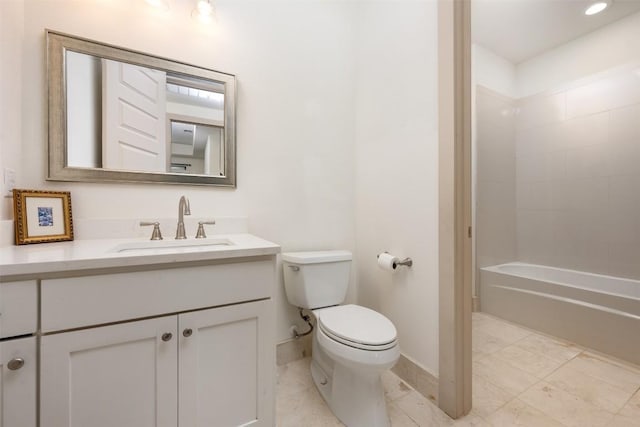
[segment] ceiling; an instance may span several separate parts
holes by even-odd
[[[595,0],[472,0],[472,37],[474,42],[483,46],[513,63],[517,64],[555,47],[586,34],[598,28],[640,11],[640,0],[613,0],[612,5],[600,14],[589,16],[584,15],[584,10]]]

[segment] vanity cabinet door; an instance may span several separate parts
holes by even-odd
[[[0,405],[0,427],[36,427],[36,371],[37,367],[36,352],[36,337],[29,337],[7,341],[0,343],[0,362],[1,366],[0,385],[0,395],[2,401]]]
[[[179,427],[274,426],[274,416],[275,350],[272,305],[270,300],[259,301],[193,312],[179,315]]]
[[[177,423],[177,316],[170,316],[43,336],[41,340],[40,407],[40,427],[82,426],[91,427],[175,427]]]

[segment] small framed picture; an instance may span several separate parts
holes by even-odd
[[[73,240],[73,229],[70,192],[63,192],[32,190],[23,190],[13,189],[13,196],[15,231],[15,240],[17,245],[36,243],[68,241]]]

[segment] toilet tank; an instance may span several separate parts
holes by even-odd
[[[331,251],[299,252],[282,253],[285,289],[289,303],[297,307],[312,309],[340,304],[344,301],[348,287],[352,254],[345,250],[335,250]]]

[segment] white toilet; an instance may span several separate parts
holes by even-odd
[[[288,300],[293,306],[312,310],[316,320],[313,344],[311,371],[314,382],[333,413],[348,427],[386,427],[390,426],[386,409],[381,374],[396,363],[400,355],[396,330],[392,322],[380,313],[358,305],[339,305],[344,301],[349,281],[352,254],[347,251],[328,251],[283,253],[284,282]]]

